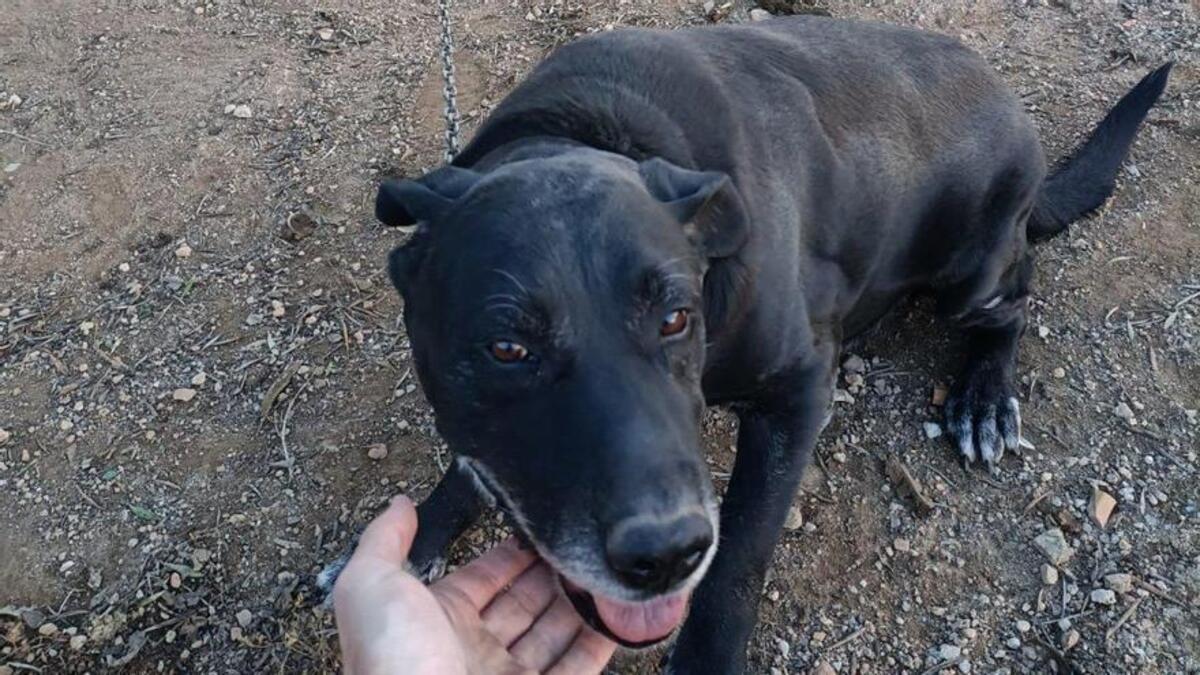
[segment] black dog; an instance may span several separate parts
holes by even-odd
[[[385,224],[420,226],[390,260],[421,381],[458,462],[420,509],[421,528],[411,561],[428,569],[487,504],[497,503],[556,572],[579,611],[594,627],[629,647],[651,644],[670,636],[691,608],[669,662],[675,672],[741,672],[766,569],[805,462],[828,414],[840,347],[911,293],[928,293],[966,335],[967,361],[946,405],[948,429],[965,461],[993,465],[1020,441],[1020,419],[1013,381],[1018,339],[1025,328],[1031,266],[1028,242],[1057,233],[1104,202],[1140,123],[1166,86],[1169,64],[1151,74],[1119,102],[1070,161],[1047,178],[1042,148],[1021,105],[981,58],[947,37],[883,25],[806,17],[675,32],[627,30],[582,39],[558,50],[503,102],[453,164],[413,181],[387,182],[378,194],[377,215]],[[701,449],[699,421],[706,405],[732,404],[740,421],[736,463],[719,514]]]

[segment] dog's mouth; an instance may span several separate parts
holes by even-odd
[[[679,627],[685,615],[691,591],[684,590],[638,602],[617,600],[585,590],[559,573],[559,581],[567,598],[571,601],[578,614],[596,631],[625,647],[634,649],[649,647],[666,639]]]
[[[686,614],[691,591],[687,588],[641,601],[618,600],[587,590],[570,580],[560,571],[555,569],[561,587],[580,617],[597,632],[625,647],[635,649],[649,647],[670,637],[682,622]],[[508,495],[482,466],[475,461],[460,455],[458,465],[472,477],[481,496],[492,506],[498,507],[509,522],[517,538],[525,548],[540,553],[522,518],[518,516]],[[543,555],[543,560],[553,568],[554,564]]]

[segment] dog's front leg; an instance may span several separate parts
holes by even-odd
[[[667,672],[681,674],[728,674],[744,672],[747,644],[757,620],[757,608],[765,575],[789,508],[816,439],[826,419],[833,383],[833,358],[789,378],[789,391],[764,403],[739,412],[738,453],[721,509],[720,544],[712,566],[694,594],[690,613],[671,655]]]
[[[445,572],[446,550],[481,516],[484,506],[473,479],[461,463],[455,463],[446,472],[431,494],[417,507],[419,528],[409,555],[409,562],[420,577],[426,581],[433,581]]]
[[[434,580],[444,574],[446,562],[445,554],[450,545],[471,525],[478,519],[484,508],[472,478],[462,464],[456,463],[447,471],[429,496],[417,507],[419,527],[408,560],[415,574],[426,582]],[[341,556],[317,574],[316,585],[327,603],[331,602],[334,584],[358,545],[357,533]]]

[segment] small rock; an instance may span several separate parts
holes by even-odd
[[[188,258],[193,254],[193,249],[185,242],[175,249],[174,253],[177,258],[184,259]]]
[[[169,577],[168,582],[170,588],[175,589],[179,589],[182,584],[182,579],[181,575],[177,572],[172,572]]]
[[[1046,326],[1039,326],[1037,331],[1039,338],[1044,339],[1048,338],[1050,334],[1050,329]]]
[[[387,457],[388,453],[388,448],[386,444],[382,443],[374,444],[368,447],[367,452],[368,459],[379,461]]]
[[[893,541],[893,547],[896,552],[907,553],[911,551],[911,544],[908,539],[898,538]]]
[[[825,661],[820,661],[811,672],[811,675],[837,675],[837,671]]]
[[[334,29],[327,27],[321,28],[316,31],[317,36],[323,41],[331,41],[333,38],[335,33]]]
[[[940,437],[943,433],[942,427],[938,424],[933,422],[923,422],[923,428],[925,435],[928,440],[932,440]]]
[[[936,384],[933,386],[930,403],[934,406],[943,406],[948,396],[949,388],[942,384]]]
[[[32,629],[38,629],[45,621],[45,616],[43,612],[37,609],[26,609],[20,611],[20,618],[25,624],[27,626]]]
[[[851,355],[842,363],[842,368],[848,373],[863,374],[866,370],[866,365],[864,359],[857,355]]]
[[[1062,379],[1066,377],[1066,372],[1064,368],[1060,367],[1056,367],[1052,372],[1053,377],[1057,379]]]
[[[201,372],[194,375],[191,379],[191,384],[196,387],[203,386],[206,382],[207,378],[205,372]]]
[[[272,300],[271,303],[272,309],[271,313],[274,318],[282,318],[286,313],[286,309],[283,303],[278,300]]]
[[[189,402],[195,398],[197,391],[191,388],[179,388],[174,390],[172,396],[175,401],[182,402]]]
[[[1131,574],[1125,573],[1115,573],[1104,576],[1105,585],[1114,592],[1122,594],[1128,593],[1133,590],[1133,578]]]
[[[253,117],[253,112],[249,105],[243,104],[238,104],[233,107],[231,113],[235,118],[248,119]]]
[[[23,103],[23,99],[17,93],[11,93],[3,103],[3,106],[0,106],[0,109],[15,109]]]
[[[841,388],[836,388],[833,395],[833,401],[836,403],[843,403],[852,404],[855,402],[855,398],[847,391]]]
[[[1067,543],[1062,531],[1057,528],[1051,528],[1035,538],[1034,543],[1043,553],[1052,565],[1059,566],[1065,564],[1073,556],[1074,551]]]
[[[965,659],[958,662],[957,666],[958,670],[962,673],[967,674],[972,672],[973,667],[970,661]]]
[[[939,657],[944,661],[953,660],[959,658],[961,655],[961,648],[956,645],[944,644],[939,647],[938,652]]]
[[[1107,589],[1094,589],[1090,595],[1091,600],[1097,604],[1106,605],[1111,605],[1115,604],[1117,600],[1116,595],[1113,590]]]
[[[1122,402],[1114,407],[1113,412],[1116,416],[1127,422],[1132,424],[1134,421],[1134,412],[1126,403]]]
[[[21,168],[21,164],[17,162],[13,162],[5,165],[4,168],[4,172],[8,174],[14,173]]]
[[[1043,584],[1048,585],[1054,585],[1058,583],[1059,579],[1059,574],[1057,569],[1053,566],[1049,564],[1043,564],[1041,572],[1042,580]]]
[[[70,638],[69,645],[70,649],[74,651],[79,651],[83,649],[87,642],[87,635],[78,634],[80,635],[75,635]]]
[[[251,611],[247,609],[243,609],[236,613],[235,618],[238,623],[238,625],[244,629],[249,627],[249,626],[253,620],[253,615]]]
[[[788,510],[784,526],[787,531],[794,531],[803,527],[804,521],[802,512],[797,506],[792,506]]]
[[[0,675],[14,675],[14,671],[10,666],[6,665],[0,664]]]
[[[57,635],[59,631],[57,625],[51,622],[47,622],[40,625],[38,629],[38,634],[44,637],[51,637]]]
[[[776,639],[776,645],[780,654],[785,661],[789,659],[791,645],[787,640],[777,637]]]
[[[1020,639],[1014,636],[1008,639],[1005,644],[1009,649],[1014,650],[1018,650],[1023,645]]]
[[[1099,487],[1097,486],[1093,488],[1089,511],[1090,516],[1095,523],[1102,528],[1105,528],[1117,504],[1116,499]]]
[[[1077,646],[1080,641],[1081,636],[1078,630],[1074,629],[1071,629],[1064,634],[1062,640],[1062,645],[1064,650],[1069,650]]]
[[[1026,620],[1018,620],[1015,624],[1017,631],[1022,634],[1027,633],[1033,628],[1030,622]]]
[[[8,431],[0,427],[0,446],[2,446],[10,440],[12,436],[11,432]]]
[[[760,8],[755,8],[750,10],[749,14],[752,21],[764,21],[773,18],[771,14],[765,10]]]

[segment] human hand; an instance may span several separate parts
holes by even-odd
[[[524,675],[531,672],[570,675],[601,672],[615,650],[615,644],[586,626],[557,587],[552,570],[532,553],[520,549],[512,538],[428,587],[406,571],[405,563],[418,527],[416,510],[408,498],[400,495],[365,530],[354,554],[339,577],[332,592],[345,672],[351,675],[399,674]]]

